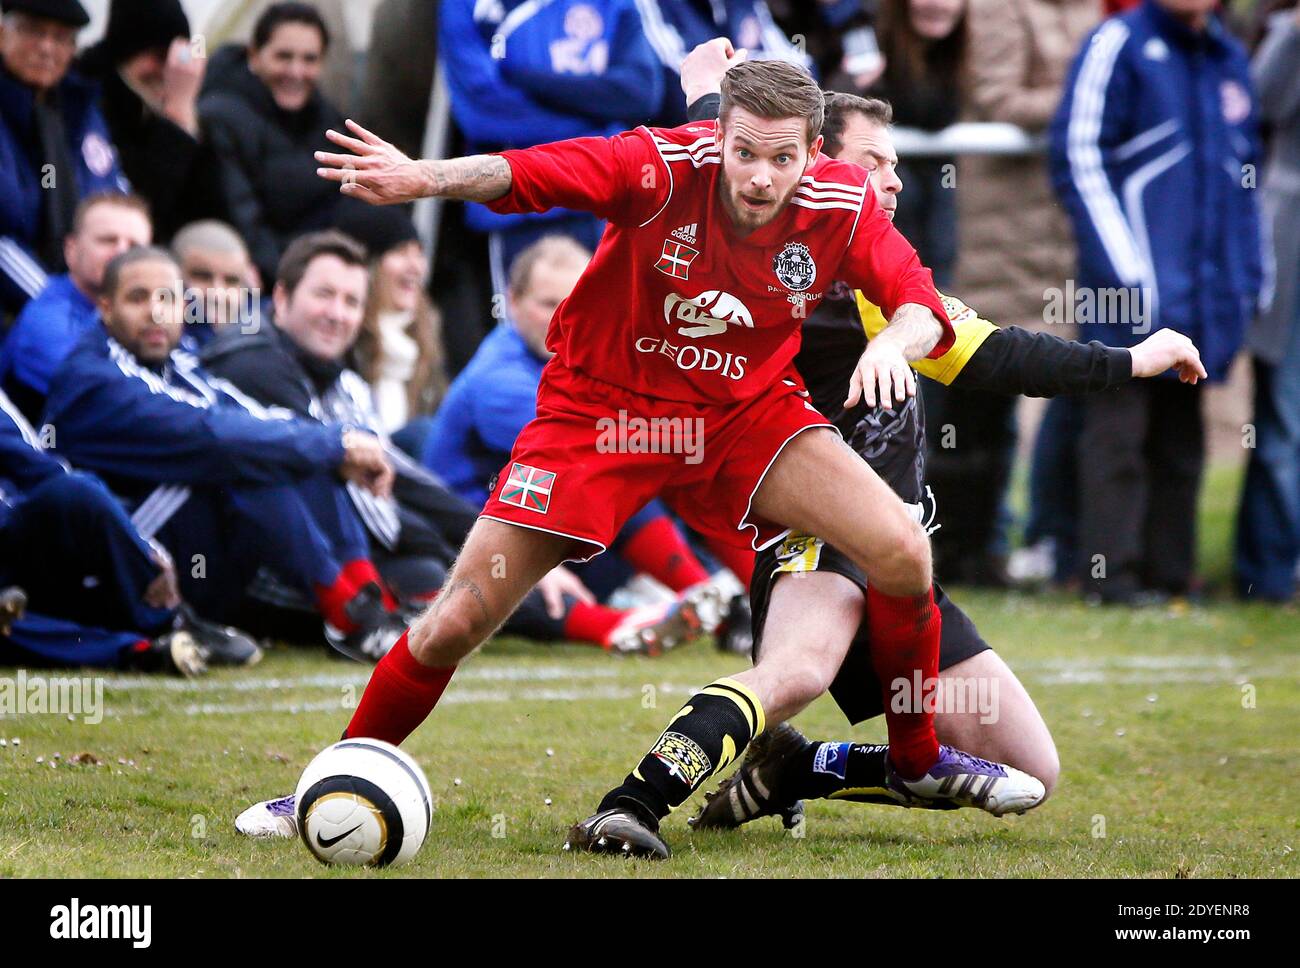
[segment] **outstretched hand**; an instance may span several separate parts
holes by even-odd
[[[1159,329],[1140,343],[1130,349],[1133,378],[1155,377],[1173,367],[1182,383],[1196,384],[1199,379],[1206,379],[1208,375],[1196,346],[1187,336],[1170,329]]]
[[[339,184],[341,193],[377,205],[396,204],[406,202],[432,194],[428,172],[424,163],[410,158],[400,150],[349,118],[345,123],[354,136],[331,130],[326,130],[326,137],[335,144],[349,150],[352,154],[317,151],[313,157],[323,166],[317,169],[318,176]]]

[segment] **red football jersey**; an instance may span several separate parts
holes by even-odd
[[[926,304],[946,328],[933,356],[941,355],[954,339],[929,271],[879,208],[863,168],[820,155],[804,175],[789,204],[770,223],[742,238],[733,227],[721,197],[721,150],[715,140],[715,121],[667,129],[640,128],[609,138],[583,138],[503,152],[514,179],[509,194],[489,205],[497,212],[534,212],[557,206],[593,212],[610,223],[589,266],[552,319],[546,342],[560,363],[602,381],[662,399],[720,405],[749,398],[788,374],[799,344],[801,324],[836,279],[862,291],[889,315],[903,302]]]

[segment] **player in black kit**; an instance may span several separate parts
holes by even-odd
[[[1162,329],[1131,350],[1077,342],[1014,327],[998,328],[953,297],[943,296],[957,339],[945,356],[914,364],[919,373],[947,384],[1003,393],[1042,396],[1103,391],[1138,377],[1152,377],[1173,367],[1185,383],[1206,377],[1196,347],[1183,335]],[[886,321],[878,308],[838,282],[805,321],[796,365],[817,409],[835,423],[848,443],[909,504],[925,527],[935,529],[936,508],[924,480],[924,419],[920,396],[898,393],[899,401],[875,399],[875,388],[863,385],[863,402],[846,410],[845,397],[867,340],[882,331]],[[981,637],[973,622],[935,583],[934,596],[942,615],[938,683],[891,683],[892,702],[933,701],[938,740],[1040,778],[1049,794],[1059,774],[1057,751],[1044,721],[1017,677]],[[905,799],[885,784],[887,746],[809,741],[787,722],[754,739],[739,769],[719,785],[691,823],[698,828],[734,827],[761,816],[779,815],[788,827],[798,821],[805,799],[829,798],[925,807],[924,801]],[[882,690],[873,670],[864,618],[867,579],[849,558],[813,535],[791,534],[758,555],[751,588],[756,657],[769,614],[799,609],[846,616],[834,626],[843,637],[843,658],[829,690],[852,725],[883,713]],[[826,95],[825,152],[868,169],[881,207],[892,215],[901,188],[890,130],[892,113],[887,102],[841,94]],[[683,85],[689,96],[711,86],[737,57],[724,40],[697,47],[682,68]],[[711,92],[692,100],[691,119],[716,117],[717,99]]]

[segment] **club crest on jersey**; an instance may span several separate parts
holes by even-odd
[[[788,289],[797,292],[806,291],[816,279],[816,266],[807,246],[801,243],[788,242],[774,258],[772,268],[779,282]]]
[[[656,269],[672,277],[684,280],[688,278],[689,269],[695,258],[699,255],[699,251],[681,242],[671,240],[665,240],[660,259],[655,264]]]
[[[503,486],[499,498],[501,502],[543,514],[547,513],[550,498],[556,477],[555,473],[519,463],[513,463],[507,480]]]

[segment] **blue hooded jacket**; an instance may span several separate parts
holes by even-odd
[[[451,111],[466,139],[469,153],[483,153],[585,136],[608,136],[646,121],[658,110],[663,94],[663,76],[643,28],[636,0],[448,0],[441,7],[439,48],[451,97]],[[480,231],[496,231],[529,221],[573,214],[560,209],[535,215],[497,215],[478,203],[466,205],[468,225]]]
[[[47,393],[51,377],[68,354],[86,333],[98,327],[98,313],[94,303],[77,288],[68,274],[51,277],[45,289],[25,305],[0,346],[0,385],[16,396],[20,393],[39,400]],[[22,400],[16,400],[30,416],[36,416]]]
[[[1103,22],[1084,44],[1074,64],[1050,132],[1050,163],[1054,184],[1073,221],[1080,256],[1075,307],[1091,314],[1080,320],[1080,338],[1118,346],[1133,346],[1156,328],[1172,328],[1190,337],[1198,345],[1211,379],[1223,379],[1259,302],[1263,283],[1263,252],[1255,183],[1260,150],[1255,109],[1246,53],[1215,16],[1200,35],[1149,0],[1144,5]]]
[[[774,21],[765,0],[636,0],[642,14],[647,36],[665,72],[663,106],[654,124],[668,128],[687,122],[685,98],[680,86],[680,65],[685,55],[698,45],[718,37],[727,37],[737,48],[746,48],[750,59],[776,59],[798,64],[812,70],[812,59],[791,41]],[[819,3],[819,13],[831,24],[833,17],[843,17],[842,6],[856,12],[858,0],[846,0],[833,8],[823,8]]]

